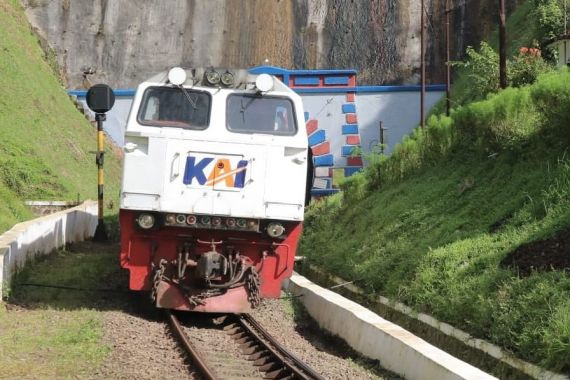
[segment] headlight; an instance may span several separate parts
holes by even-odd
[[[233,85],[234,83],[234,77],[232,73],[228,71],[227,71],[221,75],[221,82],[224,86],[229,87]]]
[[[143,229],[147,230],[152,228],[154,226],[155,222],[155,218],[153,215],[144,213],[140,214],[137,220],[138,225]]]
[[[180,86],[181,85],[186,81],[186,74],[185,70],[179,67],[173,67],[168,73],[168,79],[172,84]]]
[[[267,232],[269,236],[275,238],[279,237],[283,235],[285,231],[285,229],[282,224],[278,223],[270,223],[267,227]]]
[[[273,79],[270,75],[266,74],[261,74],[256,78],[255,83],[255,85],[260,92],[267,92],[273,89],[274,85]]]
[[[209,70],[205,75],[206,75],[206,79],[208,83],[212,85],[216,85],[220,83],[220,75],[217,71],[213,70]]]
[[[166,224],[171,225],[176,223],[176,215],[174,214],[167,214],[165,218],[165,220]]]

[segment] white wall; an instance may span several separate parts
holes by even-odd
[[[47,254],[70,243],[87,239],[93,236],[97,223],[97,201],[87,201],[80,205],[70,209],[21,223],[17,224],[11,229],[0,236],[0,299],[8,294],[8,287],[14,274],[19,270],[30,260],[39,255]]]
[[[379,122],[382,121],[384,128],[387,128],[385,135],[385,142],[387,145],[386,153],[390,153],[396,144],[402,141],[403,137],[411,132],[420,122],[420,93],[415,91],[405,91],[401,92],[382,92],[360,93],[356,95],[357,112],[358,114],[362,148],[364,152],[370,152],[371,148],[375,146],[379,143]],[[429,111],[439,100],[444,94],[444,92],[436,91],[426,92],[425,108],[426,116]]]

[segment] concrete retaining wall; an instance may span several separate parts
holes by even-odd
[[[27,261],[39,255],[46,254],[69,243],[84,240],[93,236],[97,223],[97,202],[87,201],[76,207],[32,220],[17,224],[10,230],[0,236],[0,298],[7,295],[9,285],[13,275],[24,266]]]
[[[295,295],[302,295],[301,300],[309,313],[318,323],[324,329],[342,338],[355,350],[370,358],[379,360],[382,367],[397,373],[408,379],[438,379],[442,380],[469,379],[497,379],[435,347],[400,327],[384,319],[354,302],[315,284],[300,275],[294,274],[287,285],[287,289]]]

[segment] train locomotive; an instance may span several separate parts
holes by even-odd
[[[139,85],[131,107],[125,134],[123,177],[120,198],[121,266],[129,270],[129,286],[132,290],[149,291],[156,307],[203,312],[245,313],[256,307],[263,297],[279,297],[282,282],[291,276],[298,242],[300,236],[307,193],[307,174],[311,159],[308,146],[301,98],[278,79],[267,74],[253,75],[244,70],[186,69],[177,67],[153,77]]]

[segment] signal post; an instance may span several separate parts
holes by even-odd
[[[95,113],[95,117],[97,124],[97,145],[96,162],[98,170],[97,182],[98,188],[98,222],[93,240],[95,241],[104,242],[108,240],[107,232],[104,223],[104,173],[103,169],[104,163],[104,140],[103,123],[106,119],[106,113],[113,107],[115,99],[114,93],[109,86],[102,84],[98,84],[93,86],[88,90],[86,98],[89,108]]]

